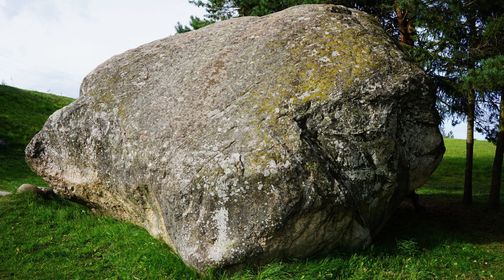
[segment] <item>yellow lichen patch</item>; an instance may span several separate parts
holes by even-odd
[[[276,86],[270,86],[262,89],[260,96],[256,98],[259,114],[265,116],[275,125],[275,114],[284,107],[289,107],[293,109],[308,102],[326,102],[332,94],[343,93],[349,90],[356,84],[385,68],[389,54],[382,52],[382,45],[388,44],[385,34],[372,34],[377,30],[369,30],[370,33],[365,32],[358,22],[345,26],[337,22],[326,20],[321,20],[311,30],[289,39],[287,42],[278,42],[270,47],[277,48],[284,44],[289,50],[289,57],[275,73],[279,73],[276,80]],[[383,41],[376,40],[383,37]]]
[[[276,163],[281,162],[282,159],[280,154],[266,150],[260,150],[262,151],[257,151],[255,152],[253,157],[248,157],[248,161],[247,162],[252,166],[263,169],[268,166],[268,165],[272,160]],[[272,151],[274,151],[273,148]]]
[[[299,110],[309,103],[313,106],[318,106],[359,86],[372,76],[384,74],[390,67],[391,62],[390,53],[386,51],[390,43],[385,34],[377,28],[372,27],[364,28],[357,20],[351,21],[347,18],[339,19],[344,22],[322,18],[312,24],[311,30],[298,30],[291,34],[282,34],[274,41],[269,42],[267,46],[271,51],[275,59],[271,64],[265,65],[265,72],[276,76],[273,81],[269,80],[258,84],[248,96],[247,103],[251,114],[257,115],[257,121],[252,124],[259,139],[262,139],[265,147],[288,142],[289,135],[293,134],[292,121]],[[265,156],[266,163],[272,156]],[[259,165],[262,160],[257,159]]]

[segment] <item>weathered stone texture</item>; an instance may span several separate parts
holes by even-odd
[[[109,59],[84,79],[79,99],[53,114],[26,149],[27,161],[36,172],[44,177],[59,194],[81,200],[105,212],[140,225],[172,246],[187,263],[201,270],[211,267],[226,267],[245,262],[265,262],[274,258],[307,256],[334,250],[339,247],[360,247],[368,244],[406,194],[424,183],[440,161],[444,150],[443,141],[438,129],[439,119],[434,107],[435,98],[422,71],[408,62],[372,17],[361,12],[331,5],[307,5],[295,7],[264,17],[243,17],[214,24],[200,30],[155,41]]]

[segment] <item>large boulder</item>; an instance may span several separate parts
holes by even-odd
[[[54,113],[26,149],[27,163],[61,195],[80,200],[99,210],[141,226],[170,245],[187,263],[201,271],[211,267],[228,267],[243,263],[263,263],[276,258],[303,257],[342,248],[363,247],[370,242],[406,194],[422,185],[440,162],[444,151],[443,141],[438,129],[439,118],[434,107],[435,97],[423,72],[405,59],[403,54],[372,17],[362,12],[332,5],[308,5],[295,7],[264,17],[244,17],[217,23],[200,30],[155,41],[109,59],[83,80],[80,97],[73,103]]]

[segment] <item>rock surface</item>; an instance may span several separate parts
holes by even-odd
[[[38,187],[31,184],[28,184],[26,183],[21,185],[17,188],[16,193],[31,192],[35,192],[38,188]]]
[[[25,183],[20,186],[16,191],[16,193],[23,193],[30,192],[35,194],[43,198],[47,199],[54,198],[55,194],[52,188],[48,188],[40,187],[30,184]]]
[[[408,62],[372,17],[361,12],[331,5],[307,5],[295,7],[264,17],[244,17],[221,22],[199,30],[152,42],[114,57],[101,65],[83,80],[80,99],[53,114],[26,149],[27,161],[33,169],[47,180],[57,193],[83,201],[104,212],[140,225],[172,246],[188,264],[202,271],[210,267],[228,267],[246,262],[263,263],[275,258],[302,257],[334,250],[341,247],[359,247],[368,245],[406,194],[424,183],[441,160],[445,148],[438,127],[439,119],[434,107],[435,98],[422,71]]]
[[[11,192],[5,191],[1,191],[0,189],[0,197],[5,196],[11,195]]]

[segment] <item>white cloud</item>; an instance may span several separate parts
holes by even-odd
[[[183,0],[30,0],[0,0],[0,81],[19,87],[43,91],[51,90],[51,92],[77,98],[80,83],[84,76],[102,62],[114,55],[148,42],[174,34],[174,26],[179,21],[184,23],[188,21],[190,15],[202,15],[203,11]]]

